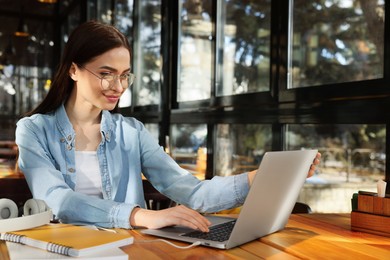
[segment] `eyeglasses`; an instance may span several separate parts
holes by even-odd
[[[114,88],[115,84],[115,83],[119,78],[122,87],[123,89],[127,89],[128,88],[133,84],[135,79],[135,75],[131,73],[127,73],[119,75],[118,75],[111,73],[102,73],[100,76],[83,66],[79,65],[78,66],[86,70],[101,80],[101,86],[103,90],[108,90]]]

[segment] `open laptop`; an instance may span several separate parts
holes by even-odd
[[[229,249],[283,229],[287,222],[309,171],[311,165],[317,153],[317,150],[298,150],[296,151],[286,151],[266,152],[261,162],[248,194],[237,219],[211,215],[205,215],[213,224],[209,228],[211,232],[205,233],[180,226],[176,226],[159,229],[148,229],[142,230],[142,233],[191,243],[198,242],[202,245],[223,249]],[[215,229],[226,229],[230,230],[230,234],[217,236],[216,238],[212,235]]]

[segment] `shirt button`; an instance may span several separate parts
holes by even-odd
[[[69,134],[67,138],[69,142],[70,141],[72,140],[72,136],[70,135]]]
[[[75,169],[74,168],[70,168],[67,170],[71,173],[74,173],[75,171]]]
[[[65,138],[60,138],[60,142],[64,143],[65,142]]]
[[[71,150],[72,149],[71,145],[68,144],[67,146],[67,150]]]

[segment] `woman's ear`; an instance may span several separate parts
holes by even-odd
[[[78,69],[77,65],[74,63],[73,62],[69,70],[69,75],[72,79],[73,81],[77,81],[77,73],[76,73]]]

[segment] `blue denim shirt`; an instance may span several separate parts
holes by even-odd
[[[215,177],[211,180],[201,181],[177,165],[173,159],[165,153],[163,149],[140,122],[133,118],[124,117],[119,114],[112,114],[108,111],[102,111],[101,128],[102,140],[98,147],[97,152],[102,179],[103,199],[88,196],[74,191],[77,175],[75,164],[75,133],[66,113],[63,104],[55,112],[46,114],[38,114],[18,120],[16,132],[16,140],[19,150],[19,167],[24,174],[34,198],[45,200],[57,218],[64,222],[73,223],[92,224],[107,227],[132,228],[129,222],[131,211],[136,207],[145,207],[142,182],[142,173],[154,186],[159,191],[176,202],[202,212],[213,212],[238,206],[243,203],[248,192],[249,187],[246,173],[228,177]]]

